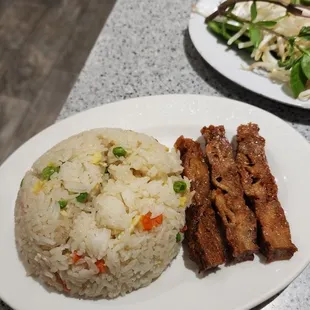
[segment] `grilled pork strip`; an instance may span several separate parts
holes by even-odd
[[[259,135],[259,127],[255,124],[250,123],[238,127],[237,135],[238,147],[236,160],[241,178],[242,185],[246,195],[252,200],[256,216],[259,226],[259,243],[261,252],[266,256],[268,262],[280,260],[290,259],[297,250],[296,246],[292,243],[289,225],[286,219],[284,212],[278,199],[278,189],[274,177],[269,168],[265,153],[265,139]]]
[[[217,224],[214,210],[212,209],[211,202],[209,198],[210,194],[210,184],[208,168],[204,161],[202,151],[199,144],[191,139],[187,139],[182,136],[176,140],[175,147],[181,152],[181,158],[184,169],[183,175],[191,180],[191,190],[195,191],[192,205],[186,209],[186,221],[187,229],[185,232],[185,241],[188,246],[190,258],[198,265],[201,271],[216,267],[225,262],[224,248]]]
[[[225,136],[225,130],[223,126],[210,126],[202,128],[201,132],[207,142],[206,153],[211,169],[211,179],[212,183],[215,188],[212,193],[212,199],[222,221],[228,245],[232,256],[235,261],[254,260],[254,252],[258,251],[258,247],[256,243],[257,231],[257,222],[254,214],[246,205],[243,197],[244,195],[238,172],[237,166],[234,160],[233,151],[231,145]]]

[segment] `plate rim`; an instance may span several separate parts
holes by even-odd
[[[267,114],[272,117],[278,119],[283,125],[287,127],[291,130],[301,138],[306,147],[310,148],[310,146],[306,138],[303,136],[294,128],[288,123],[279,117],[271,113],[260,108],[241,101],[223,97],[209,96],[204,95],[188,94],[165,94],[167,95],[148,96],[144,96],[122,100],[110,103],[104,104],[100,106],[85,110],[77,113],[59,121],[49,126],[40,132],[35,135],[23,144],[15,151],[4,161],[0,167],[0,173],[4,166],[9,165],[10,158],[14,157],[23,147],[31,141],[35,140],[38,136],[46,134],[53,127],[57,127],[61,123],[69,122],[76,117],[78,117],[82,114],[89,113],[93,113],[94,110],[104,109],[108,106],[113,105],[120,105],[130,101],[132,102],[141,101],[146,101],[150,99],[164,99],[171,100],[171,98],[181,98],[186,97],[190,100],[195,100],[202,101],[200,100],[209,101],[228,102],[232,104],[237,104],[240,106],[245,106],[255,111],[259,111],[260,113]],[[296,278],[300,275],[310,262],[310,255],[308,255],[307,259],[304,260],[304,264],[297,269],[300,270],[293,275],[285,280],[282,284],[277,286],[272,290],[265,293],[263,297],[257,297],[256,300],[249,301],[247,305],[239,309],[246,309],[249,307],[253,307],[265,301],[286,287]],[[1,296],[0,297],[6,304],[14,306],[14,302],[12,303]]]
[[[309,144],[308,140],[297,130],[288,122],[287,122],[278,116],[272,113],[261,108],[240,100],[228,98],[223,96],[218,96],[198,94],[174,93],[176,94],[151,95],[140,96],[132,98],[129,98],[102,104],[101,105],[83,110],[56,121],[39,132],[37,133],[22,144],[7,157],[0,166],[0,168],[5,165],[10,158],[22,148],[27,143],[37,138],[38,136],[47,132],[52,128],[67,121],[79,116],[80,115],[85,113],[89,113],[94,110],[99,109],[98,110],[110,105],[114,105],[121,104],[125,102],[140,100],[147,100],[150,98],[158,98],[163,97],[161,98],[183,97],[185,96],[194,98],[199,97],[212,100],[220,100],[229,101],[236,104],[246,105],[252,109],[257,110],[264,113],[276,118],[283,123],[287,125],[297,133]]]
[[[239,85],[244,89],[251,91],[252,93],[260,95],[266,99],[273,100],[279,103],[306,110],[310,110],[310,106],[309,102],[304,104],[304,102],[300,100],[294,99],[293,97],[287,96],[292,100],[290,101],[282,100],[273,95],[269,95],[260,91],[249,85],[244,84],[241,80],[236,81],[233,76],[229,74],[225,74],[224,70],[219,66],[215,63],[210,62],[205,52],[201,49],[198,36],[196,34],[194,29],[196,25],[194,24],[198,23],[198,19],[203,18],[200,14],[195,12],[191,12],[188,24],[188,29],[190,38],[195,48],[203,59],[205,61],[214,69],[224,77],[235,84]],[[199,0],[199,2],[205,3],[207,0]],[[215,36],[214,38],[216,45],[217,45]],[[206,28],[205,30],[207,33],[208,31]],[[231,51],[229,50],[226,52],[228,53]],[[241,57],[240,62],[241,64]]]

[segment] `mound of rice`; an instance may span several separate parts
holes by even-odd
[[[28,273],[60,291],[89,298],[96,297],[113,298],[149,284],[163,272],[177,254],[181,245],[180,232],[185,222],[185,208],[190,202],[191,196],[189,182],[181,177],[182,168],[179,156],[174,149],[170,151],[153,138],[144,134],[118,129],[95,129],[75,135],[58,144],[38,159],[22,181],[15,208],[15,228],[17,248]],[[186,190],[180,193],[175,192],[174,183],[181,180],[187,184]]]

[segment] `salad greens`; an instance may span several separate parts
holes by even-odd
[[[286,14],[270,20],[265,20],[258,17],[260,9],[256,1],[253,1],[250,6],[249,18],[237,16],[234,9],[242,2],[247,2],[247,0],[227,0],[220,4],[217,10],[206,18],[206,22],[209,28],[212,32],[226,40],[229,45],[232,44],[237,45],[239,49],[244,49],[251,53],[251,56],[257,61],[264,64],[263,68],[268,72],[275,71],[279,71],[283,77],[283,72],[289,82],[294,97],[298,98],[301,93],[310,88],[310,83],[307,81],[310,80],[310,41],[310,26],[304,26],[298,29],[297,35],[286,35],[277,31],[280,20],[283,24],[286,18],[293,16],[306,17],[304,10],[301,6],[297,6],[293,3],[286,4],[272,0],[261,0],[258,2],[267,2],[273,5],[284,7],[286,10]],[[275,38],[272,43],[268,43],[269,37]],[[271,58],[276,60],[277,64],[275,68]],[[268,53],[266,55],[266,44]],[[281,53],[278,51],[281,47]]]
[[[290,74],[291,80],[291,86],[294,96],[294,97],[298,97],[298,96],[301,92],[305,90],[305,86],[307,81],[307,79],[302,69],[300,60],[296,63],[295,63],[291,70],[291,76]]]

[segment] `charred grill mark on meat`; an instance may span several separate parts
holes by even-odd
[[[236,160],[241,178],[242,185],[246,195],[251,199],[259,225],[259,243],[261,251],[266,257],[268,262],[279,260],[290,259],[297,250],[291,239],[290,229],[283,210],[277,196],[278,190],[274,177],[269,168],[265,153],[265,139],[259,135],[259,127],[255,124],[239,125],[237,135],[238,147]]]
[[[257,227],[255,215],[246,205],[243,196],[244,196],[237,167],[234,159],[232,147],[225,135],[225,130],[223,126],[210,126],[202,128],[201,132],[207,142],[206,153],[211,170],[211,180],[215,189],[212,192],[212,198],[223,225],[227,241],[232,257],[235,261],[254,260],[254,253],[259,249],[256,243],[257,231]]]
[[[187,139],[182,136],[176,140],[175,147],[181,152],[181,158],[184,169],[183,175],[191,180],[191,190],[195,191],[192,205],[186,209],[186,221],[187,229],[185,232],[185,240],[188,246],[190,258],[199,265],[200,272],[215,267],[225,262],[224,248],[217,224],[214,210],[212,208],[210,200],[210,181],[208,168],[204,161],[202,151],[199,144],[191,139]]]

